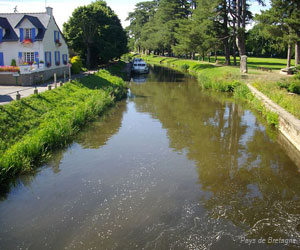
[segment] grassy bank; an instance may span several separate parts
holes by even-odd
[[[66,145],[84,124],[101,114],[116,101],[126,96],[127,89],[124,81],[120,77],[112,76],[107,70],[102,70],[95,74],[66,84],[62,87],[25,98],[0,107],[0,132],[1,136],[0,141],[0,182],[21,173],[30,171],[35,166],[46,160],[53,149]]]
[[[279,70],[286,67],[287,60],[286,59],[278,58],[266,58],[252,57],[248,57],[248,66],[250,69],[254,69],[265,68],[272,70]],[[225,57],[223,56],[219,56],[218,55],[217,60],[219,64],[224,64],[225,62]],[[208,57],[207,59],[206,57],[204,61],[196,59],[194,60],[195,64],[204,63],[208,63]],[[157,61],[157,59],[159,63],[159,58],[164,58],[162,57],[157,57],[155,60],[155,56],[151,55],[152,59]],[[210,61],[211,63],[215,63],[215,59],[213,55]],[[237,65],[239,65],[240,61],[240,57],[236,57]],[[188,62],[192,60],[186,60],[181,58],[180,61],[184,61]],[[291,59],[291,65],[294,65],[295,61]],[[233,66],[233,57],[231,57],[231,63]],[[174,58],[172,59],[167,59],[165,60],[170,61],[174,60]]]
[[[250,91],[246,84],[255,80],[262,79],[262,76],[264,73],[254,69],[249,69],[249,76],[245,77],[241,75],[238,67],[224,66],[219,66],[211,64],[205,62],[201,62],[189,60],[184,60],[175,58],[171,58],[155,56],[143,56],[144,59],[150,62],[178,69],[184,71],[188,72],[198,78],[200,86],[204,89],[210,89],[215,91],[226,92],[231,92],[234,98],[237,98],[246,102],[253,108],[261,113],[266,119],[268,123],[277,126],[278,124],[278,115],[272,112],[268,111],[265,107]]]

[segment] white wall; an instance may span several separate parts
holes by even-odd
[[[15,59],[18,65],[19,62],[18,57],[18,52],[39,52],[39,60],[43,60],[45,63],[44,52],[47,51],[51,51],[51,55],[52,59],[51,60],[52,64],[50,69],[62,67],[65,67],[62,62],[62,54],[67,54],[69,61],[69,56],[67,44],[60,33],[60,41],[62,45],[59,47],[55,44],[54,39],[54,30],[60,31],[55,23],[53,16],[51,17],[46,31],[44,37],[43,41],[36,41],[30,45],[23,45],[20,41],[16,42],[4,42],[0,43],[0,52],[3,52],[4,58],[4,65],[8,66],[12,64],[11,63],[12,59]],[[25,19],[20,26],[20,28],[34,28],[31,22]],[[58,66],[55,65],[55,61],[54,52],[56,51],[60,51],[60,65]],[[17,36],[20,35],[18,30]],[[36,36],[38,32],[36,28]],[[25,36],[25,30],[24,32],[24,38]]]
[[[62,60],[62,54],[66,54],[68,55],[68,59],[69,61],[69,56],[68,49],[67,45],[61,33],[60,34],[60,41],[62,45],[58,47],[55,43],[54,40],[54,31],[59,31],[59,29],[55,22],[54,18],[52,17],[51,16],[47,30],[44,37],[43,47],[45,52],[50,51],[51,51],[51,60],[52,64],[51,68],[65,67],[64,66],[66,65],[63,65]],[[55,51],[59,51],[60,53],[60,65],[58,66],[55,65],[55,58],[54,53]],[[44,54],[43,57],[44,59]]]
[[[44,58],[43,51],[43,46],[41,41],[37,41],[35,42],[31,45],[25,46],[19,41],[17,42],[4,42],[0,43],[0,52],[3,52],[4,58],[4,65],[8,66],[12,64],[11,63],[12,59],[15,59],[17,63],[17,65],[19,64],[18,55],[19,52],[39,52],[40,60],[44,60],[40,57],[43,56]]]

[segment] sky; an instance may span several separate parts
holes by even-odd
[[[17,6],[17,10],[21,13],[32,12],[45,12],[45,5],[49,6],[53,8],[53,13],[56,21],[59,27],[62,28],[63,23],[67,21],[70,16],[75,8],[84,5],[86,5],[92,2],[92,0],[15,0],[0,0],[0,13],[9,13],[13,12],[14,7]],[[108,6],[112,8],[118,16],[122,23],[124,28],[130,24],[125,20],[127,17],[129,12],[133,11],[136,3],[147,0],[106,0]],[[266,8],[259,5],[253,0],[251,1],[251,11],[254,13],[259,13],[261,9],[265,9],[269,7],[268,3]]]

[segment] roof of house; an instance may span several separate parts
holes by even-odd
[[[44,12],[45,13],[0,13],[0,18],[2,19],[6,19],[12,28],[14,34],[18,37],[16,34],[18,34],[18,27],[22,22],[26,18],[39,30],[35,39],[38,40],[42,40],[44,36],[45,32],[50,20],[51,16]],[[3,28],[7,29],[4,27],[3,27]]]
[[[18,37],[14,30],[6,18],[2,17],[0,17],[0,26],[4,29],[6,30],[4,37],[1,39],[4,41],[17,41],[18,39]]]

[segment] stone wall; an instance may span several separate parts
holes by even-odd
[[[255,88],[249,84],[248,85],[248,86],[251,91],[256,97],[262,101],[267,109],[278,114],[279,118],[279,129],[284,136],[291,142],[298,151],[300,151],[300,120],[275,103],[270,99]]]
[[[63,77],[65,71],[66,77],[68,80],[68,75],[69,69],[66,65],[66,67],[55,68],[53,69],[49,69],[42,71],[35,72],[28,74],[21,74],[18,78],[18,84],[16,84],[16,78],[14,77],[12,73],[0,73],[0,85],[14,85],[27,86],[31,86],[36,84],[40,84],[47,81],[52,78],[52,80],[55,72],[57,76],[58,77]]]

